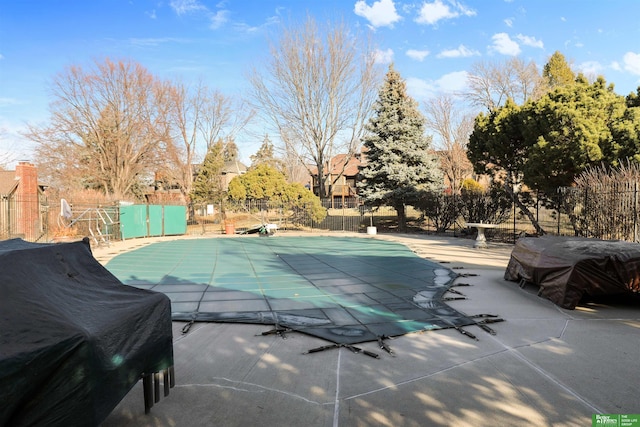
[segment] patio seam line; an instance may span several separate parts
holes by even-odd
[[[568,393],[593,411],[593,413],[603,413],[603,411],[574,391],[570,387],[566,385],[539,366],[531,361],[515,348],[508,346],[494,336],[490,337],[499,344],[509,353],[514,355],[515,357],[523,362],[561,389]]]

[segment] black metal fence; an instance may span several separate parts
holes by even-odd
[[[639,218],[638,208],[639,190],[637,181],[631,182],[617,182],[610,185],[600,185],[590,188],[563,188],[558,191],[558,199],[561,211],[568,218],[567,222],[569,223],[576,235],[612,240],[616,239],[635,242],[639,242],[638,229]]]
[[[407,220],[407,232],[440,233],[463,237],[475,235],[475,229],[466,226],[467,222],[490,222],[499,217],[496,228],[487,230],[487,239],[513,243],[519,236],[545,234],[567,236],[581,236],[612,240],[640,241],[638,234],[639,215],[638,202],[640,190],[636,184],[626,184],[613,187],[584,189],[568,188],[559,189],[557,193],[549,196],[534,192],[521,192],[514,195],[506,193],[482,196],[502,199],[501,204],[487,202],[484,206],[473,206],[473,218],[469,217],[468,210],[460,209],[460,214],[443,230],[440,221],[411,206],[406,206]],[[313,221],[304,208],[291,211],[282,206],[263,202],[253,202],[227,209],[227,217],[236,218],[244,216],[249,218],[238,222],[236,228],[241,230],[244,224],[274,222],[282,229],[364,232],[368,226],[375,226],[379,232],[398,232],[397,214],[394,208],[384,206],[368,211],[356,198],[338,202],[327,200],[321,201],[328,214],[322,221]],[[484,208],[499,205],[503,212],[493,215],[488,211],[485,218],[481,217]],[[515,203],[513,197],[518,197],[519,203]],[[503,201],[510,198],[507,207]],[[455,196],[449,196],[453,202]]]
[[[487,238],[494,241],[513,242],[522,234],[533,235],[543,233],[552,235],[581,236],[612,240],[640,241],[638,227],[640,222],[638,205],[640,196],[637,183],[631,182],[582,189],[562,188],[555,194],[547,196],[532,192],[522,192],[516,195],[521,203],[514,203],[512,195],[504,194],[490,196],[511,200],[497,221],[497,227],[486,231]],[[237,232],[265,223],[276,223],[281,230],[365,232],[368,226],[375,226],[380,233],[399,231],[396,211],[389,206],[368,210],[355,198],[340,201],[322,200],[327,216],[321,221],[315,221],[305,207],[289,208],[279,204],[262,201],[253,201],[240,205],[189,207],[188,234],[225,233],[225,222],[232,223]],[[45,197],[35,200],[24,200],[14,196],[0,198],[0,239],[20,237],[30,241],[49,241],[65,237],[65,231],[77,237],[90,236],[98,243],[120,238],[119,220],[110,203],[72,203],[72,219],[61,218],[62,208],[59,202],[49,203]],[[412,206],[406,206],[408,232],[475,237],[475,229],[465,226],[466,222],[491,222],[496,218],[481,217],[483,209],[474,209],[472,219],[467,208],[458,210],[453,221],[444,222]],[[455,196],[448,196],[453,204]]]
[[[48,228],[48,204],[45,196],[41,195],[14,194],[0,195],[0,239],[21,238],[30,241],[39,241],[46,235]]]

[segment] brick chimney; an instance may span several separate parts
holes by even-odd
[[[17,216],[16,219],[16,233],[22,235],[26,238],[32,238],[36,236],[39,229],[39,224],[40,220],[39,209],[38,179],[37,168],[29,162],[21,161],[16,165],[15,174],[16,178],[19,182],[16,191]]]

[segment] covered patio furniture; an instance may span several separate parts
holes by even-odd
[[[173,358],[171,308],[169,299],[163,294],[124,285],[93,258],[88,240],[59,244],[38,244],[15,239],[0,242],[0,407],[0,426],[95,426],[100,424],[120,401],[141,378],[145,379],[145,408],[147,412],[159,396],[160,377],[165,382],[165,395],[173,383]]]
[[[584,295],[592,296],[640,293],[640,244],[621,241],[610,241],[579,237],[542,236],[544,237],[526,237],[518,240],[513,250],[504,276],[505,280],[528,282],[540,286],[539,295],[550,300],[559,306],[568,309],[574,309]]]

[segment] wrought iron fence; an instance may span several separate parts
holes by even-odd
[[[576,188],[563,188],[558,191],[559,199],[562,203],[561,207],[576,235],[611,240],[621,240],[639,242],[638,229],[638,182],[632,182],[618,182],[607,185],[597,185],[593,187],[580,189]]]
[[[615,239],[639,242],[638,184],[632,182],[584,189],[562,188],[550,197],[533,192],[522,192],[516,195],[523,203],[519,206],[512,202],[507,216],[503,211],[496,229],[486,230],[487,239],[512,243],[523,234],[538,235],[534,221],[545,234],[592,237],[611,240]],[[225,233],[225,222],[232,223],[236,232],[267,223],[274,223],[282,230],[333,231],[364,232],[368,226],[375,226],[381,233],[398,231],[396,210],[385,206],[368,211],[356,197],[339,200],[322,200],[327,216],[321,221],[314,221],[306,207],[289,208],[281,204],[264,201],[249,201],[243,204],[215,206],[192,206],[188,208],[188,234]],[[70,218],[62,218],[60,202],[48,203],[46,196],[34,201],[5,196],[0,198],[0,239],[20,237],[30,241],[48,242],[68,235],[75,238],[89,236],[98,244],[121,238],[117,203],[93,203],[87,202],[71,204],[72,214]],[[425,215],[425,211],[407,205],[407,232],[439,233],[472,238],[476,230],[465,226],[466,221],[491,221],[491,218],[465,218],[463,211],[443,229],[442,222]],[[474,215],[484,211],[476,208]],[[505,198],[504,194],[496,197]]]
[[[617,239],[638,242],[638,186],[629,184],[624,186],[619,185],[614,188],[592,188],[585,190],[564,187],[551,197],[537,192],[522,192],[515,194],[521,203],[516,204],[513,199],[514,195],[506,193],[489,195],[498,201],[460,210],[460,214],[443,230],[440,221],[425,214],[424,210],[407,205],[407,232],[442,233],[463,237],[475,235],[475,229],[465,226],[467,222],[498,221],[497,228],[487,230],[487,238],[498,241],[513,242],[523,235],[538,235],[540,230],[545,234],[567,236],[581,236],[605,239]],[[238,218],[236,229],[241,230],[249,224],[273,222],[283,229],[293,229],[364,232],[367,226],[374,225],[382,232],[397,232],[397,215],[395,209],[385,206],[370,210],[365,209],[359,200],[351,198],[338,202],[329,199],[321,201],[327,212],[326,218],[320,222],[312,220],[303,207],[292,212],[283,206],[262,202],[252,202],[226,210],[227,217]],[[487,206],[502,210],[494,213],[487,211]],[[505,206],[506,199],[512,200]],[[486,217],[477,217],[485,213]],[[453,199],[457,196],[447,196]]]
[[[0,195],[0,239],[21,238],[30,241],[39,241],[46,235],[48,227],[48,206],[46,197],[39,195],[9,194],[11,195]]]
[[[535,192],[524,192],[516,195],[526,207],[525,211],[513,203],[510,218],[501,223],[496,229],[488,232],[489,237],[505,241],[516,240],[521,234],[534,235],[540,234],[533,224],[534,220],[545,234],[564,236],[576,236],[596,238],[607,240],[620,240],[639,242],[638,224],[639,220],[638,204],[639,190],[637,183],[632,182],[586,188],[565,187],[558,189],[557,193],[550,196]]]

